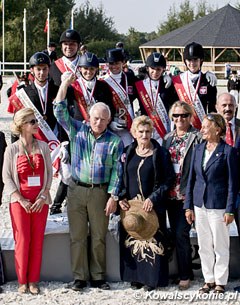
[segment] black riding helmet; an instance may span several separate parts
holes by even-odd
[[[202,60],[204,59],[204,51],[202,45],[201,45],[197,43],[193,42],[185,46],[183,57],[184,57],[184,63],[186,59],[189,60],[194,59],[198,59],[198,58]]]
[[[61,44],[63,42],[74,41],[78,43],[79,44],[81,43],[81,39],[80,35],[77,31],[72,29],[67,29],[69,30],[64,31],[61,35],[59,43]]]
[[[96,55],[90,52],[87,52],[83,54],[80,58],[78,66],[79,65],[81,67],[94,67],[98,68],[99,67],[99,63],[98,59]]]
[[[161,67],[166,68],[166,61],[164,57],[161,53],[155,52],[154,52],[148,56],[146,62],[146,66],[149,67]]]
[[[51,61],[48,55],[42,52],[38,52],[34,54],[33,54],[30,59],[29,62],[29,67],[31,68],[37,65],[46,64],[50,67],[51,63]]]
[[[124,56],[122,50],[123,49],[116,48],[114,49],[108,49],[106,52],[106,61],[109,63],[121,61],[123,62],[124,60]]]

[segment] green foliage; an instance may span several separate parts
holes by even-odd
[[[155,32],[149,33],[140,32],[136,31],[136,29],[132,27],[130,27],[128,31],[128,33],[124,39],[121,39],[121,41],[123,41],[126,48],[130,55],[130,58],[133,59],[139,59],[141,58],[139,49],[139,45],[143,44],[148,41],[157,38],[157,34]]]
[[[97,55],[97,56],[101,58],[105,58],[106,50],[107,49],[114,48],[116,43],[116,41],[114,40],[100,40],[96,41],[93,41],[88,43],[87,46],[88,50],[92,52]]]
[[[23,29],[23,11],[26,7],[27,31],[26,35],[27,39],[27,58],[37,51],[41,51],[46,48],[47,40],[47,33],[44,32],[44,29],[47,17],[47,10],[50,9],[50,40],[58,43],[61,33],[70,27],[71,11],[75,4],[75,0],[40,0],[9,0],[5,2],[5,61],[19,62],[23,61],[24,36]],[[89,48],[101,56],[105,54],[106,48],[115,46],[115,43],[119,40],[119,36],[114,26],[114,20],[110,17],[106,17],[105,12],[102,5],[96,9],[91,6],[90,1],[87,1],[74,11],[74,28],[79,31],[82,38]],[[2,51],[2,39],[0,45]],[[2,25],[2,20],[0,20],[0,25]],[[57,50],[60,51],[60,45]]]
[[[34,53],[42,50],[46,48],[47,38],[47,34],[43,32],[47,17],[47,9],[50,8],[50,18],[51,40],[58,41],[61,33],[66,27],[66,16],[70,14],[71,9],[74,5],[74,0],[47,0],[43,1],[35,0],[9,0],[5,2],[5,60],[8,61],[18,62],[23,61],[23,50],[24,46],[23,43],[24,39],[23,26],[23,12],[26,7],[27,32],[26,34],[27,40],[27,59]],[[1,50],[2,48],[2,41],[1,43]]]
[[[87,1],[81,5],[75,14],[75,27],[81,34],[84,44],[88,44],[94,42],[107,40],[105,41],[117,41],[119,36],[114,26],[114,20],[110,17],[106,17],[105,12],[102,5],[97,8],[92,7],[89,1]]]
[[[161,23],[158,29],[158,33],[159,35],[163,35],[176,29],[185,25],[206,15],[214,11],[211,7],[207,5],[207,1],[203,0],[197,2],[196,5],[192,6],[190,5],[190,1],[188,0],[184,0],[184,2],[180,4],[179,9],[180,10],[176,10],[176,8],[175,3],[171,6],[167,15],[167,19],[165,22]]]
[[[178,11],[175,5],[172,5],[167,15],[167,20],[159,25],[158,32],[147,33],[139,32],[131,26],[127,35],[119,35],[114,26],[114,18],[106,16],[102,3],[97,7],[93,7],[90,1],[87,0],[74,10],[74,27],[80,34],[84,44],[87,44],[88,49],[97,54],[98,57],[104,57],[107,48],[114,48],[117,41],[123,41],[124,47],[129,53],[132,59],[140,59],[139,45],[151,40],[155,39],[159,36],[169,32],[192,21],[204,16],[214,10],[207,5],[207,1],[201,0],[195,5],[191,6],[189,0],[184,0],[180,5]],[[47,33],[43,33],[47,17],[47,9],[50,9],[50,40],[58,43],[61,33],[70,27],[71,11],[75,4],[74,0],[13,0],[9,0],[5,2],[5,61],[19,62],[23,61],[23,41],[24,37],[23,28],[23,11],[25,7],[27,11],[27,60],[34,53],[42,50],[46,48],[47,38]],[[2,55],[2,41],[0,38],[0,58]],[[170,55],[175,58],[179,58],[178,52]],[[2,18],[0,18],[0,25],[2,28]],[[60,46],[58,46],[58,51],[60,56]]]

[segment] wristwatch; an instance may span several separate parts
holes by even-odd
[[[114,196],[112,193],[111,197],[114,201],[118,201],[119,199],[119,197],[118,196]]]
[[[43,199],[44,200],[48,199],[47,198],[47,196],[46,196],[42,194],[42,196],[41,194],[39,198]]]

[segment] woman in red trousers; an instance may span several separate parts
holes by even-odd
[[[38,133],[38,122],[32,109],[28,108],[24,108],[15,113],[14,120],[12,127],[12,132],[19,136],[19,140],[6,148],[3,167],[3,178],[6,193],[10,196],[10,212],[15,243],[15,266],[19,284],[18,292],[25,293],[28,291],[33,294],[38,294],[40,290],[38,286],[40,275],[44,234],[48,212],[48,207],[51,201],[49,190],[50,190],[52,179],[52,168],[49,148],[47,144],[34,138],[34,134]]]

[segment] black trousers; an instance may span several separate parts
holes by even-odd
[[[185,216],[185,212],[183,208],[183,201],[179,200],[169,200],[167,203],[167,210],[171,231],[175,240],[175,244],[177,257],[178,269],[180,280],[186,280],[192,278],[192,268],[191,247],[190,238],[189,234],[191,227],[187,222]]]
[[[66,197],[68,188],[68,185],[67,185],[61,181],[60,181],[56,194],[54,201],[54,205],[57,206],[55,205],[60,205],[60,207]]]

